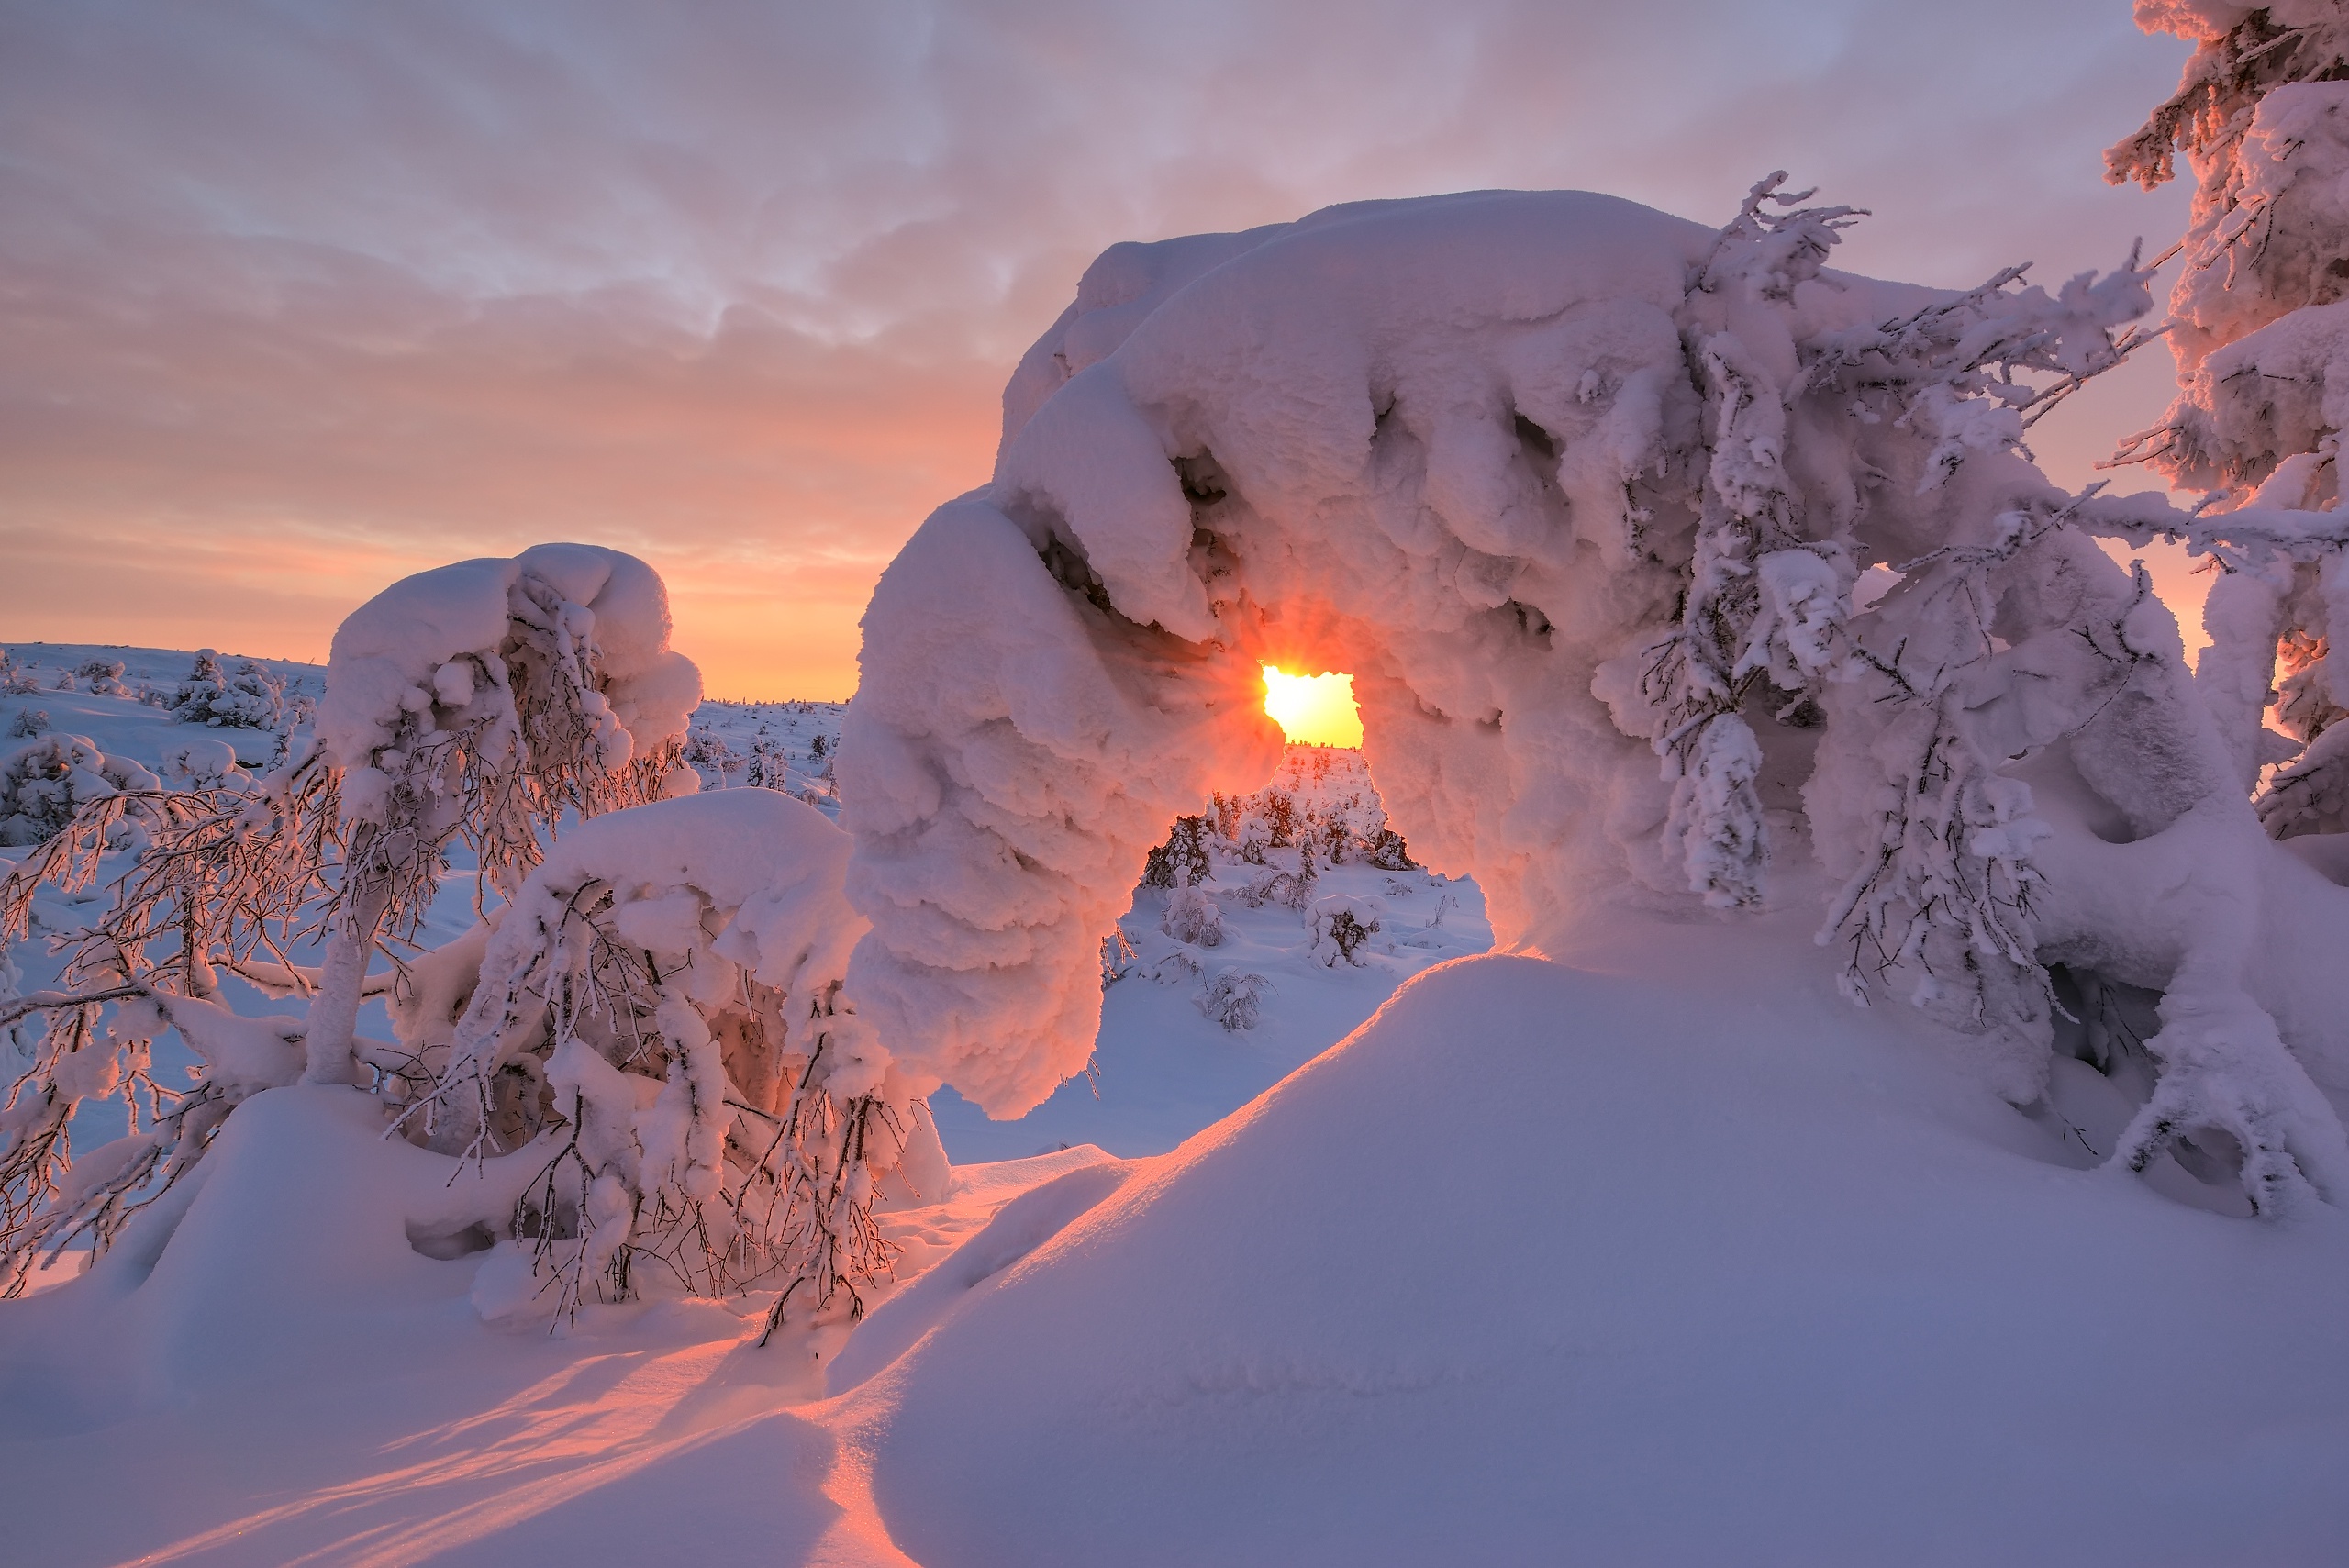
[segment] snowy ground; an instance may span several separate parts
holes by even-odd
[[[1135,955],[1108,993],[1097,1070],[1019,1122],[991,1123],[943,1095],[938,1119],[960,1166],[941,1199],[885,1217],[906,1256],[900,1283],[860,1326],[755,1340],[765,1299],[588,1308],[568,1334],[484,1325],[468,1301],[477,1261],[418,1256],[396,1229],[417,1168],[337,1090],[273,1090],[239,1112],[204,1166],[171,1246],[122,1246],[94,1274],[0,1307],[0,1559],[35,1563],[1075,1563],[2333,1564],[2349,1540],[2349,1355],[2336,1320],[2349,1288],[2349,1223],[2335,1208],[2266,1224],[2192,1207],[2184,1174],[2117,1175],[1953,1066],[1905,1008],[1856,1011],[1833,995],[1802,919],[1601,924],[1560,959],[1472,957],[1489,939],[1473,885],[1346,863],[1319,880],[1385,912],[1361,968],[1320,962],[1295,910],[1238,895],[1295,854],[1269,849],[1264,867],[1219,857],[1211,882],[1226,940],[1190,962],[1256,970],[1273,983],[1255,1029],[1227,1035],[1193,1005],[1200,984],[1158,924],[1169,894],[1145,891],[1123,925]],[[732,750],[779,743],[793,790],[820,788],[837,707],[713,707]],[[0,700],[145,757],[183,728],[129,697],[48,692]],[[455,877],[436,923],[462,922],[470,878]]]

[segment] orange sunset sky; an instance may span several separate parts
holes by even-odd
[[[440,562],[568,537],[639,552],[671,583],[678,636],[718,696],[842,698],[855,686],[856,621],[879,570],[930,507],[988,477],[1004,377],[1107,243],[1289,218],[1334,201],[1484,186],[1595,187],[1716,222],[1772,167],[1875,212],[1837,258],[1848,269],[1959,286],[2026,259],[2042,283],[2119,261],[2140,233],[2158,250],[2182,228],[2184,195],[2106,187],[2099,155],[2173,84],[2185,45],[2138,34],[2114,0],[1986,0],[1978,6],[1724,0],[1344,5],[1323,1],[818,6],[230,4],[9,7],[0,24],[0,627],[7,640],[110,641],[319,659],[340,616],[392,578]],[[2157,349],[2039,427],[2040,455],[2067,484],[2165,402],[2170,366]],[[2184,604],[2198,584],[2161,562],[2165,594]]]

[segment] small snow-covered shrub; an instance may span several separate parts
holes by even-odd
[[[11,651],[0,647],[0,695],[29,695],[39,691],[38,678],[32,670],[17,662]]]
[[[1221,910],[1214,899],[1186,877],[1170,896],[1161,921],[1161,931],[1181,942],[1205,948],[1218,947],[1224,938]]]
[[[1295,874],[1285,873],[1275,879],[1276,887],[1275,897],[1289,908],[1303,915],[1319,897],[1319,876],[1310,840],[1299,841],[1298,850],[1299,867]]]
[[[1308,952],[1330,968],[1341,962],[1356,967],[1363,966],[1357,953],[1382,927],[1376,909],[1362,900],[1342,895],[1321,897],[1313,904],[1308,917]]]
[[[701,773],[706,787],[723,788],[729,784],[729,774],[745,768],[745,761],[736,753],[722,736],[705,729],[696,729],[690,733],[684,748],[684,760]]]
[[[252,660],[240,660],[233,670],[226,668],[214,650],[199,650],[188,676],[181,683],[165,705],[178,721],[215,728],[276,728],[285,720],[286,682]]]
[[[1102,939],[1099,951],[1101,989],[1106,991],[1113,984],[1131,973],[1140,956],[1121,928],[1113,928],[1110,935]]]
[[[1177,818],[1167,840],[1151,851],[1143,870],[1142,885],[1156,888],[1169,888],[1212,880],[1212,862],[1207,845],[1208,823],[1202,816],[1187,815]]]
[[[1386,871],[1396,872],[1417,869],[1417,863],[1410,858],[1404,836],[1383,826],[1364,847],[1364,859],[1368,865]]]
[[[155,776],[136,762],[105,754],[87,738],[61,733],[45,736],[10,754],[0,765],[0,845],[39,845],[61,834],[85,806],[125,791],[151,790],[159,785]]]
[[[1179,984],[1200,975],[1203,970],[1201,963],[1187,949],[1178,948],[1155,962],[1148,973],[1154,984],[1164,985]]]
[[[8,734],[13,739],[27,739],[39,736],[50,729],[51,723],[50,716],[45,709],[20,709],[11,720]]]
[[[1262,995],[1274,988],[1264,974],[1230,966],[1218,971],[1194,1001],[1203,1015],[1227,1032],[1239,1032],[1253,1029],[1258,1021]]]
[[[100,658],[86,660],[77,667],[74,673],[86,690],[95,695],[128,695],[121,681],[126,666],[123,661]]]

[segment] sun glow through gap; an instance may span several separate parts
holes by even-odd
[[[1266,691],[1264,711],[1280,724],[1290,742],[1359,748],[1364,732],[1353,692],[1353,674],[1327,672],[1312,676],[1291,675],[1270,664],[1263,669]]]

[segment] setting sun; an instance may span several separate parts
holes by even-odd
[[[1359,748],[1364,732],[1353,692],[1352,673],[1326,673],[1311,676],[1291,675],[1270,664],[1263,667],[1266,692],[1264,709],[1282,728],[1290,742]]]

